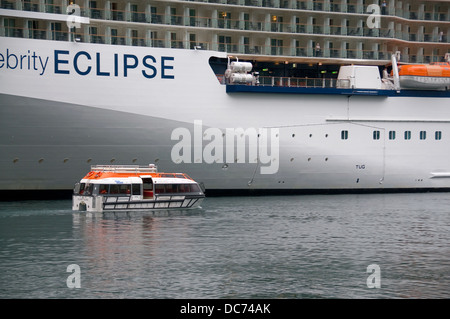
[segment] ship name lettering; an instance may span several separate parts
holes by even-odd
[[[0,53],[0,69],[2,68],[16,70],[14,69],[26,70],[24,69],[38,71],[39,75],[43,75],[45,72],[49,58],[50,57],[43,57],[39,55],[36,55],[36,52],[31,53],[29,49],[26,54],[19,54],[11,53],[9,49],[6,49],[6,55]]]
[[[163,56],[159,60],[151,55],[147,55],[141,58],[133,54],[124,54],[121,56],[115,52],[112,60],[103,57],[101,53],[97,52],[93,55],[85,51],[79,51],[71,58],[71,53],[67,50],[54,50],[54,74],[70,74],[72,69],[79,75],[84,76],[91,74],[98,76],[112,76],[116,77],[121,76],[126,77],[134,71],[138,71],[144,77],[148,79],[154,78],[158,76],[162,79],[174,79],[175,77],[171,70],[174,70],[173,62],[175,57]]]

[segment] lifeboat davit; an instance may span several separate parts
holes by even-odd
[[[450,88],[450,62],[435,62],[428,64],[406,65],[401,65],[398,67],[400,84],[401,88],[418,89],[441,90]]]

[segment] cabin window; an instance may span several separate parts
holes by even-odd
[[[76,183],[74,188],[74,192],[72,192],[76,195],[78,195],[80,192],[80,186],[81,188],[80,184],[81,185],[80,183]]]
[[[140,184],[101,184],[98,191],[100,195],[132,195],[130,194],[137,195],[141,195],[141,189]]]
[[[396,136],[396,132],[394,131],[389,131],[389,139],[391,140],[395,140]]]
[[[442,132],[440,131],[436,131],[435,134],[435,139],[437,140],[441,140],[442,138]]]
[[[175,178],[181,178],[185,179],[187,177],[183,174],[167,173],[162,173],[161,172],[160,177]]]
[[[196,184],[189,184],[190,186],[190,192],[200,192],[200,189],[198,185]],[[188,186],[187,184],[186,186]]]
[[[82,183],[81,185],[82,187],[80,189],[80,195],[92,195],[93,188],[93,184],[86,184]]]
[[[421,140],[425,140],[426,138],[426,131],[420,131],[420,138]]]
[[[155,185],[155,193],[157,194],[166,192],[165,191],[165,189],[164,185],[160,184],[156,184],[158,185]]]
[[[80,183],[78,194],[82,195],[84,194],[85,186],[87,184],[83,183]]]
[[[411,138],[411,131],[405,131],[404,134],[404,139],[406,140],[410,140]]]
[[[131,192],[131,185],[129,184],[114,184],[110,185],[110,194],[117,195],[129,195]]]
[[[346,140],[348,139],[348,132],[347,130],[343,130],[342,132],[341,130],[341,139]]]
[[[121,185],[113,184],[115,185],[110,185],[110,194],[119,194],[120,187],[119,189],[119,186]]]
[[[373,139],[375,140],[379,140],[380,138],[380,131],[376,130],[377,131],[373,131]]]
[[[165,192],[169,193],[173,193],[176,192],[176,185],[175,185],[167,184],[169,185],[165,185]]]
[[[185,193],[196,192],[200,192],[200,187],[196,184],[156,184],[155,187],[155,192],[156,194],[165,193]]]
[[[119,191],[121,195],[122,194],[129,194],[127,195],[131,194],[131,185],[125,184],[127,185],[119,185],[120,187]]]
[[[141,189],[140,184],[132,184],[132,194],[135,195],[141,195]]]
[[[108,194],[109,192],[109,185],[107,184],[101,184],[99,190],[99,194]]]

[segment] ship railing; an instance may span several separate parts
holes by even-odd
[[[124,197],[120,197],[108,196],[103,197],[103,208],[105,211],[112,210],[126,210],[145,209],[168,208],[189,208],[193,206],[200,200],[204,197],[202,196],[190,194],[186,194],[189,196],[172,195],[156,196],[155,199],[143,200],[139,200],[137,201],[133,200],[128,196]]]
[[[158,168],[154,165],[145,166],[133,165],[92,165],[91,167],[91,171],[100,172],[116,172],[114,173],[124,172],[128,173],[132,172],[136,172],[143,173],[141,172],[150,173],[156,173]]]
[[[237,30],[271,32],[294,34],[310,34],[363,37],[393,38],[401,40],[417,42],[449,42],[448,37],[435,31],[425,33],[420,31],[412,32],[405,32],[388,27],[378,28],[372,28],[368,26],[344,26],[340,23],[331,24],[323,23],[319,24],[301,23],[295,22],[286,15],[280,12],[279,16],[272,16],[269,22],[265,17],[260,17],[256,13],[254,19],[231,19],[231,15],[223,12],[217,17],[195,15],[189,10],[184,10],[186,14],[158,14],[147,9],[146,3],[131,5],[127,2],[97,7],[97,1],[85,1],[85,6],[80,6],[81,16],[93,19],[123,21],[146,24],[157,24],[187,27],[214,28]],[[21,0],[0,0],[0,8],[7,9],[62,14],[66,14],[67,1]],[[294,1],[288,5],[294,9],[366,14],[366,7],[360,3],[356,6],[352,4],[331,4],[329,0],[315,1],[310,0],[306,1]],[[403,11],[398,9],[382,7],[386,11],[382,15],[391,15],[410,20],[448,21],[449,14],[445,8],[435,9],[429,12],[421,10],[415,12]],[[241,5],[247,6],[272,7],[277,2],[280,8],[284,8],[292,1],[277,1],[245,0]],[[238,0],[228,0],[228,4],[238,3]],[[214,0],[218,3],[226,3],[221,0]],[[51,3],[53,2],[66,3],[65,5]]]
[[[286,9],[320,11],[338,13],[346,13],[367,14],[367,6],[360,1],[356,4],[345,1],[342,3],[333,3],[329,0],[304,0],[298,1],[238,0],[210,0],[201,2],[218,3],[225,3],[249,7],[265,7]],[[85,6],[81,6],[84,12],[100,12],[100,17],[112,18],[116,20],[132,19],[133,23],[141,20],[149,22],[151,16],[155,16],[164,17],[165,15],[146,11],[145,2],[126,9],[127,3],[121,3],[109,6],[104,9],[96,6],[98,1],[87,1]],[[443,6],[439,7],[430,7],[424,10],[419,7],[411,8],[404,10],[400,7],[395,6],[393,2],[386,7],[382,6],[381,14],[393,16],[413,20],[423,20],[448,21],[448,13]],[[67,1],[12,0],[0,0],[0,7],[7,9],[16,9],[28,11],[38,11],[50,13],[65,13],[65,6],[67,6]],[[166,18],[161,18],[159,22],[164,21],[167,23],[182,19],[187,22],[195,21],[198,17],[189,12],[184,15],[178,15],[181,19],[171,19],[169,18],[176,15],[171,14]],[[222,13],[217,19],[221,21],[225,24],[234,25],[226,22],[237,21]],[[270,24],[283,24],[288,25],[288,21],[283,23],[281,19],[273,18]],[[240,23],[250,23],[245,20]],[[150,22],[154,23],[153,18]]]
[[[312,78],[304,77],[306,78],[288,77],[284,77],[262,76],[258,76],[258,85],[263,86],[291,87],[319,88],[331,88],[336,86],[336,79],[332,78]]]
[[[314,88],[336,88],[337,79],[333,78],[307,78],[287,77],[265,76],[258,76],[256,81],[248,85],[266,86],[279,87],[291,87]],[[218,80],[222,84],[229,84],[233,85],[233,83],[229,83],[226,78],[222,75],[217,75]],[[237,84],[243,84],[241,83],[234,83]]]

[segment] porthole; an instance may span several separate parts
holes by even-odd
[[[425,140],[426,138],[426,131],[420,131],[420,140]]]
[[[391,140],[395,140],[396,138],[396,131],[389,131],[389,139]]]
[[[373,139],[375,140],[379,140],[380,138],[380,131],[376,130],[374,131],[373,132]]]
[[[404,134],[404,139],[406,140],[410,140],[411,138],[411,131],[405,131]]]

